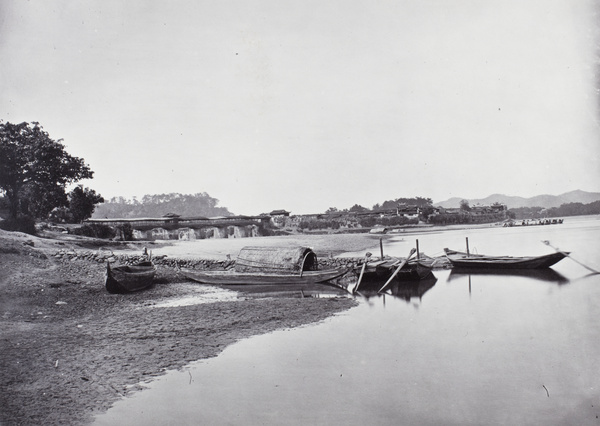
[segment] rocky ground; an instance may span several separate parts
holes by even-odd
[[[153,287],[143,292],[125,295],[108,294],[103,286],[105,264],[90,259],[55,255],[60,250],[96,249],[106,243],[87,239],[63,236],[59,238],[36,238],[24,234],[0,232],[0,425],[83,424],[90,423],[95,415],[107,409],[118,399],[140,389],[140,384],[162,374],[167,369],[179,368],[194,360],[216,356],[229,344],[249,336],[320,321],[357,303],[348,297],[322,298],[303,297],[301,292],[281,293],[284,297],[268,297],[263,293],[247,293],[222,301],[217,299],[184,306],[174,306],[169,302],[185,296],[204,297],[198,284],[188,283],[178,277],[175,270],[166,266],[160,267]],[[340,251],[339,247],[323,248]]]

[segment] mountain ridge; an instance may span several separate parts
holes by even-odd
[[[479,204],[484,205],[489,205],[495,203],[505,204],[507,208],[530,207],[540,207],[547,208],[558,207],[563,204],[570,203],[578,203],[587,204],[600,200],[600,193],[583,191],[578,189],[558,195],[543,194],[534,196],[529,198],[502,194],[493,194],[481,199],[474,199],[455,197],[446,200],[432,203],[436,206],[447,208],[456,208],[460,207],[460,202],[464,199],[468,201],[471,206]]]

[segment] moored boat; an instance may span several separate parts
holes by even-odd
[[[292,273],[274,273],[246,272],[244,273],[232,271],[205,271],[183,268],[179,272],[187,278],[200,283],[216,285],[245,285],[268,284],[306,284],[323,283],[341,276],[348,272],[348,268],[341,268],[313,271],[306,271],[302,273],[290,274]]]
[[[109,262],[107,262],[107,268],[105,286],[109,293],[127,293],[142,290],[152,285],[156,271],[156,267],[152,261],[144,261],[131,265],[124,265],[115,267],[111,267]]]
[[[364,271],[360,266],[339,277],[327,283],[343,289],[353,294],[359,293],[368,298],[379,293],[380,295],[385,288],[385,293],[398,297],[404,298],[408,294],[414,297],[415,289],[429,288],[433,286],[437,280],[433,273],[430,266],[420,264],[416,261],[407,263],[401,267],[399,271],[396,270],[405,259],[396,262],[386,260],[381,267],[381,261],[370,262],[373,264],[366,263]]]
[[[524,256],[520,257],[512,256],[491,256],[461,252],[445,248],[444,250],[448,259],[452,264],[454,268],[513,269],[533,269],[548,268],[569,255],[569,252],[558,252],[540,256]]]
[[[391,276],[404,259],[391,258],[388,259],[370,262],[366,264],[363,276],[363,281],[378,281],[385,280]],[[393,278],[398,281],[415,280],[419,280],[427,277],[432,274],[432,266],[426,262],[415,259],[408,261]],[[363,266],[357,266],[356,270],[359,274]]]
[[[200,283],[218,285],[286,284],[306,284],[323,283],[341,276],[347,273],[349,269],[345,267],[319,270],[316,254],[309,247],[244,247],[240,251],[232,270],[209,270],[181,269],[180,273],[187,278]]]

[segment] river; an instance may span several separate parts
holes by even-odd
[[[580,264],[568,258],[553,266],[551,273],[532,275],[486,275],[458,274],[448,270],[435,271],[437,282],[400,299],[389,295],[360,299],[359,306],[318,324],[253,337],[226,348],[218,357],[194,362],[181,371],[173,371],[146,385],[150,388],[116,403],[108,412],[97,417],[94,425],[202,424],[219,425],[483,425],[600,425],[600,275],[592,275]],[[488,254],[537,255],[554,251],[541,240],[571,252],[575,260],[599,270],[600,218],[596,217],[569,218],[561,225],[443,231],[396,237],[386,243],[386,254],[405,256],[418,238],[421,250],[430,255],[439,255],[444,247],[463,250],[468,236],[470,251]]]

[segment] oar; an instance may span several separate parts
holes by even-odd
[[[595,270],[592,268],[585,265],[579,261],[575,259],[567,253],[560,250],[559,248],[552,246],[548,240],[543,240],[542,242],[546,245],[550,246],[558,252],[561,253],[570,258],[577,263],[589,270],[595,274],[600,274],[600,272]]]
[[[362,280],[366,266],[371,255],[370,251],[369,253],[368,251],[365,256],[365,260],[362,266],[358,281],[352,293],[354,293],[353,294],[357,292],[360,284]]]
[[[407,258],[403,261],[402,261],[398,267],[392,275],[388,280],[381,288],[377,293],[381,293],[392,281],[412,256],[415,253],[416,249],[412,248]]]
[[[366,263],[363,263],[359,277],[356,285],[352,291],[352,295],[356,293],[361,282],[363,277],[364,272],[366,267]]]

